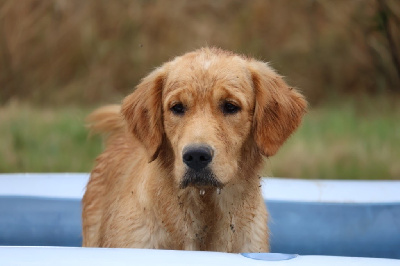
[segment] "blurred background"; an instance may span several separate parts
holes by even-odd
[[[264,176],[328,179],[400,179],[400,0],[315,0],[293,1],[251,0],[247,1],[231,0],[207,1],[171,0],[167,1],[45,0],[0,0],[0,172],[89,172],[102,148],[101,138],[88,136],[84,119],[91,110],[103,104],[120,102],[148,72],[176,56],[203,46],[215,46],[254,57],[269,62],[290,84],[303,92],[311,104],[302,126],[289,140],[277,155],[267,160]]]

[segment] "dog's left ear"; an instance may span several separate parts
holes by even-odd
[[[251,72],[255,94],[255,107],[253,121],[253,132],[255,141],[261,153],[266,157],[274,155],[285,141],[300,124],[307,107],[307,103],[303,96],[294,89],[289,87],[277,73],[265,63],[258,61],[249,61],[249,67]]]
[[[128,126],[129,131],[142,143],[147,150],[150,162],[156,159],[158,155],[164,133],[162,117],[162,106],[161,102],[163,85],[166,74],[164,68],[158,68],[143,79],[134,92],[126,97],[123,101],[121,111],[124,118]]]

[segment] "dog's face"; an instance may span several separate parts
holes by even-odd
[[[156,70],[146,77],[134,92],[124,100],[122,111],[129,128],[132,132],[145,146],[149,153],[150,162],[160,154],[160,149],[168,147],[173,158],[169,158],[176,184],[183,188],[190,186],[203,187],[207,186],[222,187],[237,177],[240,170],[240,161],[246,159],[244,153],[252,150],[267,156],[275,154],[279,147],[299,124],[306,107],[305,101],[300,94],[286,85],[282,78],[264,63],[215,49],[202,49],[177,58]],[[247,145],[253,145],[255,149],[248,149]]]
[[[203,54],[192,58],[182,57],[169,64],[169,74],[165,81],[162,104],[163,104],[164,129],[175,155],[174,168],[175,176],[183,188],[189,185],[206,186],[221,186],[229,181],[238,170],[238,161],[241,157],[241,149],[250,134],[255,101],[250,74],[240,57],[234,57],[208,56]]]

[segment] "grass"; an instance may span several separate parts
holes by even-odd
[[[294,134],[274,157],[267,159],[267,166],[264,175],[279,177],[326,179],[400,179],[400,165],[398,161],[400,156],[400,106],[395,104],[395,100],[389,101],[385,99],[365,99],[363,100],[353,100],[312,108],[306,116],[300,129]],[[72,106],[48,108],[31,106],[26,104],[12,103],[0,108],[0,167],[0,172],[88,172],[92,168],[95,158],[101,151],[102,145],[99,137],[89,137],[84,126],[84,118],[93,108]]]
[[[291,177],[326,179],[400,179],[400,166],[398,162],[400,155],[400,122],[400,108],[381,99],[370,99],[359,102],[349,101],[312,109],[308,113],[300,129],[290,138],[277,155],[269,159],[265,175]]]
[[[86,130],[84,126],[84,118],[89,112],[89,108],[87,110],[75,107],[51,108],[38,108],[14,103],[1,108],[0,111],[0,144],[0,172],[88,172],[93,165],[95,157],[101,152],[101,140],[97,137],[93,137],[89,138]]]

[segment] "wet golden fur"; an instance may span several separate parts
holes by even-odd
[[[261,195],[259,173],[263,163],[263,156],[272,156],[300,123],[306,108],[306,103],[302,95],[290,87],[265,63],[214,48],[204,48],[176,58],[150,73],[137,87],[135,91],[124,99],[122,106],[107,106],[95,111],[89,118],[92,130],[107,134],[106,150],[98,157],[91,175],[83,201],[83,246],[98,247],[120,247],[222,251],[227,252],[265,252],[269,250],[266,208]],[[214,186],[199,187],[195,185],[182,188],[182,179],[188,169],[182,160],[183,147],[194,143],[205,143],[213,148],[214,156],[209,168],[221,185],[221,191]],[[233,114],[224,113],[222,106],[228,101],[241,109]],[[184,114],[178,115],[170,110],[178,102],[186,108]],[[200,190],[204,190],[205,194],[200,196]]]

